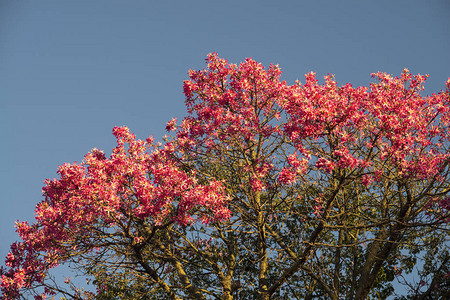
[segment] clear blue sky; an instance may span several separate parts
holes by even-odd
[[[250,56],[266,65],[279,64],[283,71],[283,78],[290,84],[312,70],[320,77],[332,72],[339,83],[351,82],[356,86],[369,84],[371,72],[382,71],[397,75],[406,67],[413,73],[430,74],[426,93],[438,92],[450,74],[450,0],[342,1],[235,1],[193,0],[189,1],[45,0],[0,0],[0,189],[0,259],[2,263],[11,243],[18,239],[13,226],[15,220],[33,221],[35,205],[42,200],[41,191],[44,178],[55,178],[57,166],[65,162],[80,161],[93,146],[109,153],[115,142],[110,130],[116,125],[127,125],[142,139],[152,134],[159,139],[164,133],[165,123],[173,117],[186,116],[181,82],[187,78],[187,70],[203,68],[206,54],[213,51],[235,64]]]

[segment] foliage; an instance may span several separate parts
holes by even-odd
[[[47,180],[44,190],[45,200],[37,205],[35,224],[16,223],[17,230],[23,241],[12,245],[1,274],[1,286],[5,299],[60,294],[75,298],[106,299],[346,299],[385,298],[393,293],[392,283],[396,278],[410,287],[411,293],[448,293],[448,230],[450,194],[450,135],[450,78],[445,91],[426,97],[420,96],[426,76],[412,76],[406,68],[398,79],[383,73],[371,74],[377,80],[368,87],[338,86],[332,76],[326,76],[323,84],[319,84],[314,73],[306,74],[304,83],[289,85],[280,80],[281,70],[273,64],[267,69],[250,58],[237,66],[211,53],[207,59],[208,69],[189,72],[189,80],[183,82],[189,116],[178,125],[175,118],[167,124],[167,130],[174,133],[161,144],[155,144],[152,139],[139,140],[125,127],[113,129],[118,144],[109,158],[94,148],[80,164],[65,164],[58,169],[60,179]],[[63,263],[70,263],[82,274],[95,279],[96,292],[84,291],[68,283],[66,288],[49,282],[49,270]],[[404,274],[421,267],[420,273],[424,279],[417,286],[405,280]],[[423,258],[426,262],[419,264],[417,258]]]

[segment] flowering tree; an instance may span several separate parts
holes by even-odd
[[[384,298],[393,293],[391,282],[396,279],[410,288],[411,295],[442,296],[449,294],[448,244],[450,189],[450,79],[446,84],[446,90],[426,97],[421,96],[426,76],[412,76],[406,68],[398,79],[383,73],[372,74],[376,81],[367,87],[338,86],[332,76],[326,76],[323,84],[319,84],[314,73],[307,74],[305,82],[289,85],[279,79],[281,72],[277,66],[264,67],[250,58],[237,66],[211,53],[207,59],[208,69],[189,72],[189,79],[183,85],[189,115],[178,126],[175,118],[167,124],[167,130],[174,133],[161,144],[154,144],[152,139],[138,140],[125,128],[114,128],[118,144],[109,159],[96,148],[89,153],[81,164],[65,164],[59,168],[60,178],[45,182],[44,199],[37,207],[35,224],[17,223],[17,230],[23,241],[12,245],[1,273],[1,287],[6,300],[32,294],[38,299],[59,293],[73,298],[110,299],[316,299],[321,298],[348,299]],[[64,284],[55,284],[48,272],[59,264],[68,264],[93,280],[97,291],[83,291],[68,280]],[[421,281],[412,283],[405,274],[418,267]]]

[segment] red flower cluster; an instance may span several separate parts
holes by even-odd
[[[36,206],[36,223],[30,226],[25,222],[16,224],[17,230],[23,242],[13,244],[7,258],[6,263],[10,270],[1,272],[1,288],[7,300],[18,296],[20,290],[43,282],[49,269],[65,261],[75,249],[67,246],[80,238],[91,239],[93,229],[100,224],[115,230],[123,220],[138,219],[158,225],[170,222],[174,222],[183,225],[194,221],[192,211],[200,211],[199,217],[204,222],[218,221],[229,217],[229,211],[226,206],[227,199],[222,182],[212,180],[205,184],[199,184],[195,177],[195,172],[186,172],[181,169],[181,164],[171,154],[170,146],[160,150],[154,145],[151,138],[146,141],[136,140],[134,135],[130,133],[127,127],[114,127],[113,132],[117,139],[117,145],[110,158],[106,158],[103,152],[96,149],[87,154],[82,164],[65,164],[58,168],[59,179],[47,180],[43,190],[45,200]],[[135,240],[142,240],[142,237],[136,236]]]

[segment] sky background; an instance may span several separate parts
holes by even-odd
[[[271,63],[279,64],[283,72],[282,78],[290,84],[312,70],[321,78],[328,73],[334,73],[339,84],[367,85],[371,82],[370,73],[382,71],[398,76],[405,66],[414,74],[430,74],[424,94],[439,92],[450,75],[450,0],[342,1],[233,1],[203,1],[75,0],[0,0],[0,261],[8,254],[9,245],[18,239],[13,225],[16,220],[33,222],[35,205],[43,199],[41,192],[44,179],[56,177],[57,167],[65,162],[81,161],[86,153],[95,147],[110,153],[115,141],[111,131],[114,126],[127,125],[141,140],[151,135],[160,140],[164,133],[165,123],[173,117],[181,119],[186,115],[182,85],[189,69],[204,69],[206,54],[214,51],[231,62],[239,63],[249,56],[267,66]]]

